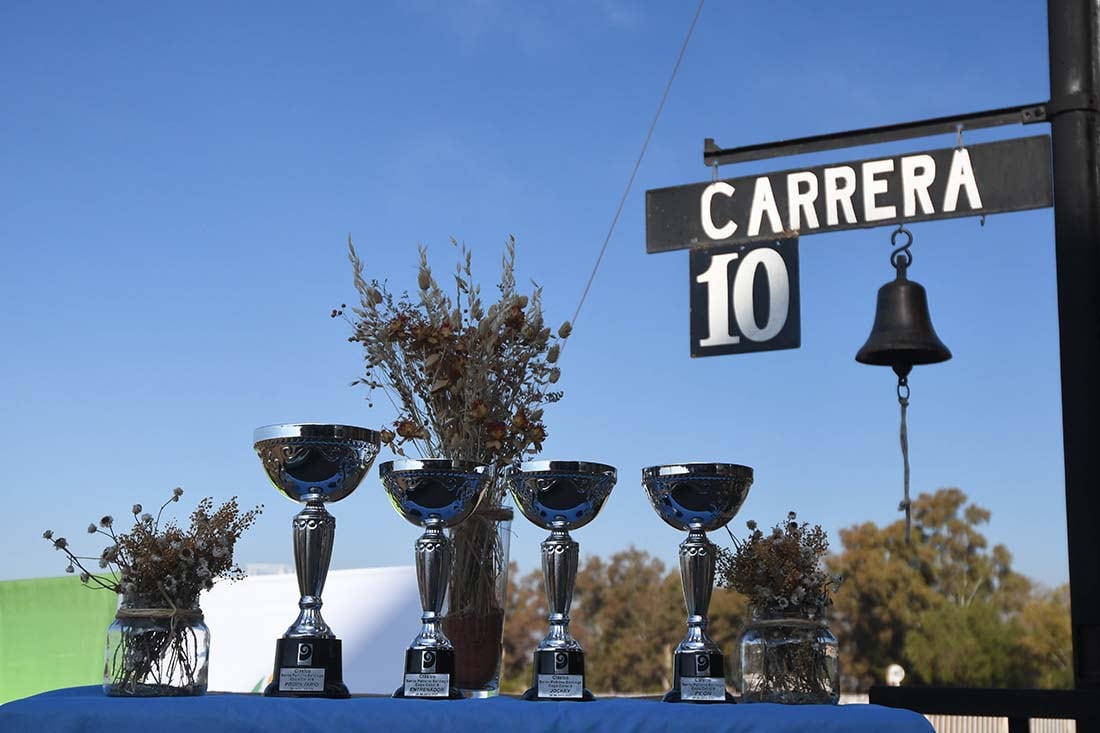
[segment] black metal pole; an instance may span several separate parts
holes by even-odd
[[[1051,122],[1054,184],[1056,251],[1067,522],[1075,687],[1100,690],[1100,213],[1100,113],[1096,110],[1100,91],[1100,0],[1048,0],[1048,24],[1051,100],[1046,113]],[[1080,733],[1100,732],[1100,720],[1077,726]]]

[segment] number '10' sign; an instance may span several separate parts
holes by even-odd
[[[690,252],[690,312],[691,356],[703,356],[795,348],[800,347],[800,315],[798,269],[798,238],[695,250]]]

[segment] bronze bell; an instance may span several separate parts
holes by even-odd
[[[908,263],[905,257],[894,259],[898,277],[879,289],[876,312],[870,336],[855,357],[858,362],[881,366],[891,366],[900,378],[906,377],[914,365],[939,363],[950,359],[952,354],[935,333],[930,317],[925,288],[918,283],[907,279],[905,275]]]

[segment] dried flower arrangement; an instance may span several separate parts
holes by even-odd
[[[826,611],[842,578],[826,574],[822,562],[828,550],[827,535],[821,527],[798,522],[795,512],[789,512],[786,521],[778,523],[766,534],[751,519],[747,524],[751,535],[742,542],[730,533],[734,546],[732,550],[718,549],[717,568],[719,584],[745,595],[752,610],[752,620],[741,637],[741,690],[744,701],[795,703],[836,703],[839,694],[836,639],[825,625]]]
[[[752,519],[746,523],[751,535],[742,542],[730,533],[734,549],[718,548],[717,571],[720,585],[738,592],[747,597],[751,606],[759,613],[821,620],[841,579],[825,574],[822,562],[828,551],[828,536],[818,524],[811,528],[807,523],[798,523],[794,511],[788,513],[786,521],[779,523],[766,535]]]
[[[419,249],[418,297],[395,296],[382,281],[364,278],[364,267],[349,238],[348,247],[360,303],[346,316],[342,307],[331,314],[346,319],[355,330],[348,340],[363,346],[366,375],[352,383],[384,391],[399,414],[391,430],[382,430],[382,440],[401,456],[412,448],[419,456],[471,460],[500,469],[539,452],[547,435],[542,409],[563,396],[553,388],[561,375],[556,363],[572,325],[566,321],[554,332],[544,322],[540,288],[536,285],[529,295],[518,293],[515,280],[515,239],[507,239],[496,301],[486,306],[473,276],[471,250],[451,240],[461,250],[451,292],[441,287],[433,275],[424,247]],[[488,490],[476,513],[453,530],[455,555],[444,628],[463,656],[462,645],[493,646],[498,661],[504,614],[496,592],[506,573],[506,559],[497,536],[496,521],[512,516],[503,506],[506,490],[499,478]],[[458,686],[476,687],[485,680],[469,679],[495,674],[495,662],[480,673],[458,670]]]
[[[107,665],[112,694],[152,694],[134,692],[141,686],[172,687],[164,681],[174,679],[194,680],[197,671],[191,668],[195,643],[193,627],[188,622],[201,619],[198,603],[199,594],[221,579],[238,580],[245,574],[232,560],[235,544],[262,511],[262,506],[241,512],[235,497],[215,509],[212,497],[203,498],[191,514],[189,528],[183,529],[170,519],[161,525],[161,517],[167,505],[178,502],[184,491],[176,487],[154,517],[139,504],[132,505],[133,525],[128,532],[116,532],[114,518],[108,515],[88,525],[87,533],[103,535],[111,541],[97,557],[74,554],[67,539],[47,530],[42,536],[68,557],[67,573],[80,572],[80,579],[85,586],[113,591],[123,598],[117,619],[151,619],[164,621],[159,631],[124,636],[114,648]],[[88,568],[93,561],[98,567]]]

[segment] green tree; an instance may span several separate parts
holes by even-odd
[[[903,651],[907,629],[916,624],[920,613],[937,605],[936,594],[928,587],[919,571],[910,561],[904,543],[902,522],[883,529],[869,522],[839,532],[844,551],[826,560],[830,572],[842,575],[845,579],[835,597],[830,627],[838,636],[841,654],[842,689],[865,691],[869,685],[881,681],[887,665],[904,661]]]
[[[1068,614],[1054,598],[1034,599],[1030,582],[1011,568],[1012,555],[1002,544],[991,548],[978,528],[990,520],[990,511],[968,502],[967,496],[956,487],[918,496],[913,505],[914,529],[912,543],[906,546],[901,520],[881,529],[871,522],[840,531],[844,551],[828,560],[830,571],[846,576],[834,602],[833,627],[840,638],[846,689],[862,689],[881,680],[887,665],[900,662],[906,669],[912,682],[919,684],[990,686],[1029,686],[1058,683],[1064,659],[1068,657],[1068,634],[1062,636],[1060,623],[1068,624]]]
[[[1006,619],[1002,609],[984,599],[964,606],[946,602],[924,612],[919,616],[918,624],[906,634],[903,654],[913,673],[914,681],[947,686],[1007,687],[1027,687],[1032,678],[1024,651],[1020,645],[1014,624]]]
[[[683,605],[678,578],[667,572],[663,563],[644,552],[631,548],[613,555],[607,562],[591,557],[579,572],[575,600],[578,624],[585,632],[586,670],[590,686],[601,691],[617,693],[663,692],[671,686],[671,651],[682,635]]]
[[[1073,674],[1071,644],[1071,631],[1069,586],[1067,584],[1050,591],[1039,590],[1031,596],[1020,611],[1017,624],[1020,632],[1019,642],[1037,673],[1033,683],[1038,687],[1051,688],[1068,688],[1073,686]]]

